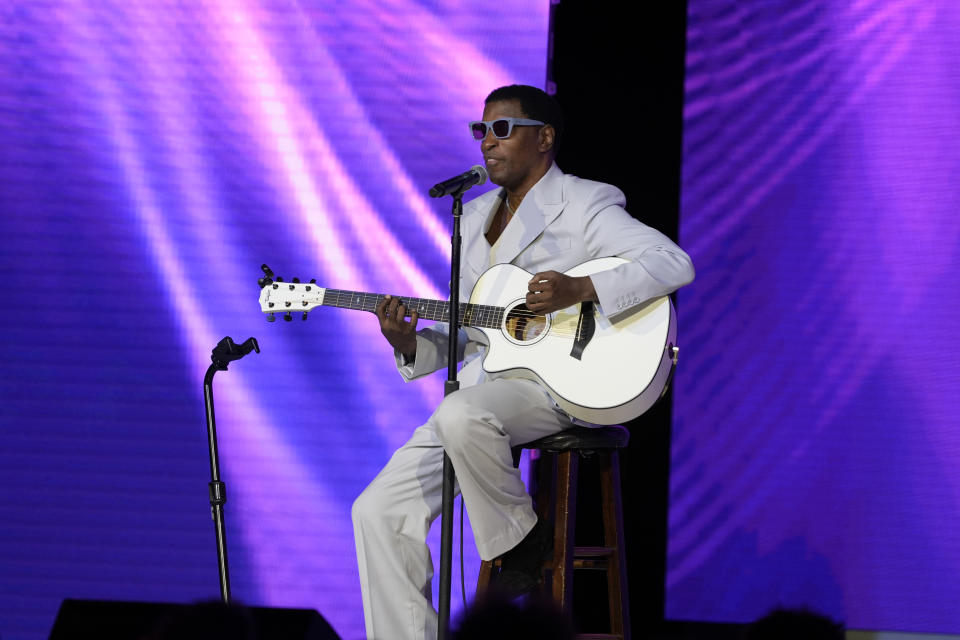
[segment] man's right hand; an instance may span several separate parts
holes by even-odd
[[[379,320],[381,331],[391,345],[409,359],[414,359],[417,347],[416,338],[416,327],[418,319],[417,311],[411,312],[409,322],[405,318],[406,309],[400,302],[399,298],[387,295],[380,302],[377,306],[375,312]]]

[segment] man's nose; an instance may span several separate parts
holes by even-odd
[[[490,128],[486,133],[481,145],[482,150],[486,151],[496,145],[498,140],[493,133],[492,128]]]

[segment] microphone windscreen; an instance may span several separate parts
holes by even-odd
[[[478,164],[471,167],[471,170],[477,172],[479,179],[476,185],[484,185],[488,178],[488,174],[487,171],[483,165]]]

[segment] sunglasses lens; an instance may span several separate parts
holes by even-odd
[[[504,119],[500,119],[493,122],[491,127],[494,133],[497,138],[504,138],[508,136],[510,132],[511,127],[509,121]]]
[[[471,128],[473,136],[476,140],[481,140],[485,138],[487,130],[486,124],[482,122],[477,122],[472,124]]]

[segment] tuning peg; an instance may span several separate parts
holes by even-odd
[[[276,277],[276,282],[283,282],[283,278],[281,277]]]
[[[292,321],[292,317],[291,312],[286,312],[284,315],[284,320],[287,321]]]
[[[310,281],[311,284],[316,284],[317,282],[316,278],[312,278]]]
[[[273,312],[267,314],[267,321],[269,322],[273,322],[276,320],[275,315]]]
[[[262,264],[260,269],[264,272],[264,277],[258,280],[258,284],[261,289],[272,284],[273,280],[274,274],[270,268],[266,264]]]
[[[308,312],[304,311],[302,315],[302,321],[306,321],[307,320]]]
[[[295,283],[300,283],[300,279],[298,277],[294,277],[293,279],[292,277],[292,282]]]

